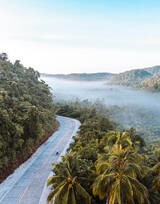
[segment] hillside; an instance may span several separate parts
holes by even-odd
[[[145,80],[139,84],[139,87],[142,88],[152,91],[160,91],[160,71],[159,73],[154,75],[153,77]]]
[[[57,124],[55,120],[55,107],[52,101],[52,96],[48,87],[45,83],[40,81],[38,72],[31,68],[26,68],[21,64],[19,60],[16,60],[15,63],[11,63],[8,59],[7,55],[4,53],[0,55],[0,128],[0,182],[10,173],[33,153],[38,146],[51,134],[56,127]]]
[[[47,74],[43,73],[42,72],[41,77],[48,77],[62,79],[69,80],[84,81],[98,81],[103,80],[103,81],[111,79],[111,78],[116,75],[115,74],[109,73],[79,73],[65,74],[67,75],[63,74]]]
[[[148,72],[153,75],[159,73],[160,71],[160,66],[155,66],[151,67],[142,69]]]
[[[118,85],[132,87],[138,87],[140,83],[145,80],[151,78],[160,71],[160,66],[153,66],[155,67],[151,67],[142,69],[137,69],[129,71],[124,72],[117,75],[112,78],[108,83],[109,84],[114,85]]]

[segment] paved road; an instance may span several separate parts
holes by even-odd
[[[55,161],[59,160],[60,155],[66,148],[71,140],[72,136],[75,135],[80,125],[79,121],[65,117],[57,116],[57,120],[59,121],[60,125],[58,131],[51,136],[35,153],[30,159],[23,164],[10,176],[0,185],[0,204],[36,204],[40,203],[40,198],[42,204],[42,197],[41,199],[42,191],[44,195],[45,184],[46,186],[46,181],[52,168],[51,163]],[[57,150],[60,154],[56,155]]]

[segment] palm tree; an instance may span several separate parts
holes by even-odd
[[[142,204],[145,203],[149,203],[148,194],[147,188],[141,183],[139,182],[137,178],[138,176],[142,176],[142,170],[139,164],[140,160],[140,156],[136,153],[126,149],[123,149],[121,145],[116,144],[114,146],[109,154],[104,156],[106,158],[104,159],[101,157],[98,161],[96,167],[97,172],[99,175],[95,180],[93,184],[92,189],[94,195],[99,197],[102,201],[104,199],[108,200],[108,204],[131,204],[138,203]],[[137,159],[137,164],[135,161],[134,163],[136,157]]]
[[[155,204],[160,203],[160,162],[159,162],[152,167],[153,168],[148,168],[148,170],[143,179],[143,182],[146,187],[147,187],[149,194],[149,198],[152,204]]]
[[[123,146],[121,147],[126,148],[127,146],[127,148],[132,146],[133,143],[132,143],[129,133],[125,131],[121,133],[122,132],[115,130],[111,130],[113,131],[109,131],[107,134],[106,140],[106,144],[110,147],[114,147],[112,146],[116,144]]]
[[[132,128],[129,130],[121,132],[117,130],[113,130],[108,132],[106,136],[101,140],[104,140],[105,144],[109,146],[109,147],[113,147],[114,144],[121,144],[122,148],[127,148],[131,147],[137,150],[141,147],[144,146],[145,143],[143,139],[137,134],[136,135],[136,131]]]
[[[152,167],[152,170],[155,175],[156,175],[154,179],[153,180],[153,189],[155,192],[160,191],[160,162],[157,163],[157,164]]]
[[[52,185],[53,189],[49,195],[47,199],[48,203],[49,202],[54,200],[54,204],[78,204],[82,202],[82,203],[86,204],[90,204],[91,202],[91,198],[87,191],[82,187],[78,181],[78,180],[77,176],[73,176],[72,173],[69,157],[66,157],[69,159],[66,159],[64,163],[64,174],[58,174],[53,176],[48,179],[47,186]]]
[[[160,160],[159,162],[160,158],[160,148],[158,148],[157,150],[156,148],[155,155],[155,159],[157,160],[156,165],[155,163],[151,170],[151,172],[148,172],[152,174],[151,179],[152,177],[152,189],[155,193],[156,192],[160,193]]]

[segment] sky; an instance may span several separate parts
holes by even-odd
[[[26,67],[32,67],[42,73],[50,73],[54,74],[61,73],[79,73],[108,72],[117,73],[132,69],[147,67],[160,64],[160,0],[80,0],[4,0],[0,0],[0,52],[7,52],[10,60],[13,61],[17,59]]]

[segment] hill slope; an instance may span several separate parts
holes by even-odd
[[[136,87],[140,85],[138,84],[140,84],[145,80],[151,78],[159,72],[160,72],[160,66],[155,66],[153,67],[141,69],[137,69],[129,71],[124,72],[117,75],[112,78],[108,83],[114,85],[119,85],[131,87]]]
[[[148,72],[153,75],[159,73],[160,71],[160,66],[155,66],[151,67],[142,69]]]
[[[145,80],[139,84],[139,87],[142,88],[152,91],[160,91],[160,71],[159,73],[154,75],[153,77]]]
[[[45,83],[39,80],[39,73],[35,71],[31,68],[27,68],[23,67],[18,60],[13,64],[9,62],[5,53],[0,54],[0,128],[0,182],[10,173],[22,162],[30,156],[39,144],[43,142],[53,130],[56,126],[55,115],[55,108],[52,101],[52,96],[48,87]]]

